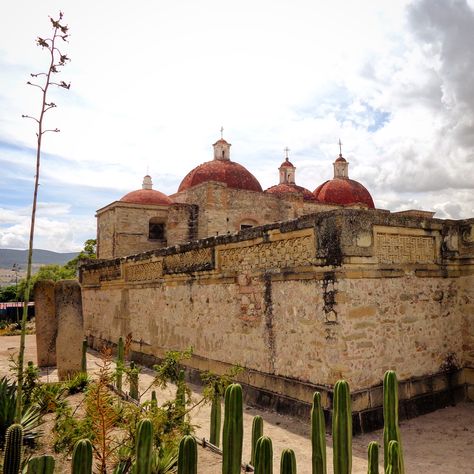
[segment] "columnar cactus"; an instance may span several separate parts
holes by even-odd
[[[333,458],[334,474],[350,474],[352,461],[352,423],[351,400],[349,386],[345,380],[339,380],[334,387],[333,418],[332,430],[333,440]]]
[[[261,436],[257,442],[256,452],[255,457],[255,474],[273,474],[273,455],[272,442],[270,438],[266,436]]]
[[[280,474],[297,474],[297,470],[295,452],[291,449],[284,449],[281,455],[280,470]]]
[[[258,415],[253,418],[252,425],[251,451],[250,465],[255,466],[255,462],[256,448],[258,440],[263,436],[263,420],[261,416]]]
[[[180,370],[178,379],[177,383],[176,400],[176,407],[179,414],[184,416],[184,414],[186,403],[186,391],[185,378],[185,374],[184,370]]]
[[[311,412],[311,433],[312,455],[312,474],[326,474],[327,470],[326,465],[326,451],[325,422],[324,415],[321,403],[321,394],[318,392],[314,392],[313,401]]]
[[[117,351],[116,372],[116,386],[118,390],[122,391],[122,376],[124,365],[124,344],[123,339],[124,338],[120,337],[118,343]]]
[[[20,471],[22,455],[23,433],[23,427],[19,424],[13,424],[6,430],[6,439],[4,452],[3,469],[3,474],[18,474]]]
[[[72,459],[72,474],[92,474],[92,446],[91,442],[87,439],[83,439],[78,441],[75,445],[73,452]]]
[[[29,460],[27,470],[27,474],[53,474],[55,465],[55,460],[52,456],[48,455],[33,457]]]
[[[225,394],[225,404],[223,434],[223,453],[222,474],[240,474],[241,470],[243,435],[243,416],[242,389],[239,384],[232,384],[227,387]]]
[[[384,398],[383,408],[384,420],[384,467],[386,471],[388,464],[389,442],[393,440],[397,441],[399,445],[399,453],[401,474],[404,474],[404,466],[403,455],[401,445],[401,438],[398,421],[398,384],[396,374],[394,371],[390,370],[384,374],[383,390]]]
[[[369,443],[368,448],[368,469],[367,474],[379,474],[379,445],[377,442],[373,441]]]
[[[150,474],[151,470],[153,439],[153,426],[151,420],[147,419],[142,419],[138,424],[137,428],[135,452],[136,460],[134,474]]]
[[[212,400],[211,410],[210,429],[210,443],[216,446],[219,446],[220,440],[221,418],[221,398],[218,392],[216,391],[214,396]]]
[[[132,361],[130,365],[129,381],[130,385],[129,392],[130,397],[138,401],[139,399],[139,392],[138,388],[139,384],[139,374],[138,370],[135,366],[134,362]]]
[[[81,368],[81,372],[86,373],[87,373],[87,349],[88,347],[87,338],[84,338],[83,340],[82,347],[82,351]]]
[[[388,460],[387,467],[385,471],[386,474],[402,474],[401,465],[401,456],[400,447],[399,443],[395,440],[391,440],[388,445]]]
[[[196,441],[193,436],[188,435],[183,437],[181,441],[179,446],[178,465],[178,474],[197,474],[197,445]]]
[[[150,403],[151,405],[151,409],[154,410],[157,408],[157,400],[156,391],[153,390],[151,393],[151,399]]]

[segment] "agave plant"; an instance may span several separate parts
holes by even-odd
[[[16,403],[16,384],[5,377],[0,378],[0,446],[3,446],[7,428],[14,423]],[[23,438],[25,443],[32,443],[41,433],[37,429],[41,422],[42,414],[40,408],[35,404],[23,407],[21,423],[24,431]]]

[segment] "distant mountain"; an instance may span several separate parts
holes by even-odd
[[[79,252],[61,253],[39,249],[33,249],[33,264],[41,265],[52,264],[56,264],[63,265],[78,255]],[[25,267],[27,263],[28,250],[0,249],[0,268],[6,268],[11,269],[14,263],[15,264]]]

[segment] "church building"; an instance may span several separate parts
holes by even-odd
[[[230,159],[231,144],[222,138],[213,144],[214,154],[213,160],[201,164],[189,172],[182,180],[176,193],[169,196],[153,188],[151,176],[146,175],[143,180],[142,188],[128,193],[120,199],[102,208],[97,211],[98,233],[98,258],[105,259],[116,258],[214,236],[231,234],[251,227],[294,219],[308,214],[337,208],[374,209],[374,202],[368,190],[360,183],[349,178],[349,164],[340,152],[334,163],[334,177],[316,187],[313,192],[296,184],[296,168],[289,160],[287,148],[285,159],[279,168],[279,183],[264,190],[255,176],[243,166]]]
[[[98,210],[98,260],[84,264],[80,270],[84,330],[92,347],[100,348],[103,343],[115,345],[120,337],[131,336],[131,358],[151,365],[161,359],[167,351],[193,349],[192,357],[184,362],[188,376],[196,381],[200,372],[209,370],[222,374],[237,363],[246,369],[239,378],[249,403],[308,418],[314,391],[320,391],[325,412],[331,412],[334,383],[345,378],[351,387],[354,431],[367,431],[382,426],[382,376],[387,369],[394,369],[399,377],[400,416],[405,419],[466,399],[474,400],[474,219],[436,219],[432,212],[411,210],[395,212],[376,208],[368,189],[349,177],[349,164],[340,152],[333,164],[333,178],[309,190],[297,185],[296,170],[287,153],[279,168],[279,182],[264,191],[252,172],[230,158],[231,144],[222,138],[213,144],[214,158],[194,168],[183,179],[176,193],[169,196],[153,188],[151,177],[146,175],[141,188]]]

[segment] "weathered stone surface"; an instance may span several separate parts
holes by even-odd
[[[34,287],[35,313],[36,336],[37,356],[37,362],[39,367],[48,367],[56,365],[56,341],[58,325],[57,324],[57,318],[55,306],[55,283],[51,280],[43,280],[36,283]]]
[[[458,234],[465,221],[455,222],[375,211],[339,210],[306,216],[290,221],[253,228],[234,235],[223,235],[130,257],[87,265],[82,272],[86,334],[115,343],[118,337],[133,333],[132,350],[159,357],[166,351],[193,347],[195,356],[188,364],[195,369],[214,364],[240,364],[254,372],[306,383],[331,387],[340,377],[348,380],[353,390],[366,390],[379,385],[386,370],[395,369],[400,380],[400,397],[406,400],[429,393],[450,391],[444,376],[429,378],[432,374],[474,365],[474,286],[471,247],[466,243],[462,254],[446,253],[441,243],[444,233]],[[389,263],[375,247],[376,232],[389,234],[387,255],[399,255]],[[280,390],[280,384],[255,375],[247,383],[267,391]],[[374,391],[361,405],[376,408],[381,393]],[[360,247],[360,233],[370,232],[373,238]],[[306,401],[309,394],[296,388],[292,395]],[[159,263],[166,260],[176,269],[165,273]],[[195,263],[192,255],[200,256]]]
[[[58,325],[58,332],[56,340],[56,348],[58,376],[60,380],[65,380],[73,376],[81,370],[82,343],[84,334],[83,321],[81,291],[79,283],[75,280],[63,280],[56,283],[55,288],[55,301]]]

